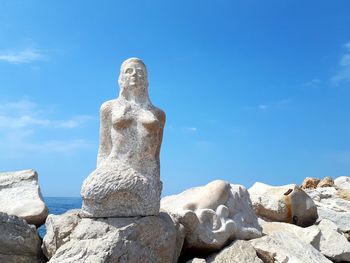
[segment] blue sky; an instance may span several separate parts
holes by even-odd
[[[257,1],[246,0],[190,1],[38,1],[0,0],[0,171],[34,168],[38,171],[42,191],[45,196],[78,196],[82,182],[95,167],[98,144],[99,108],[103,101],[115,98],[119,92],[117,81],[121,61],[134,56],[144,59],[149,71],[149,90],[152,102],[166,112],[167,119],[161,153],[161,178],[163,182],[163,195],[174,194],[193,186],[202,185],[215,179],[222,179],[249,187],[258,180],[273,185],[301,183],[305,176],[316,177],[350,175],[350,2],[346,0],[330,1]]]

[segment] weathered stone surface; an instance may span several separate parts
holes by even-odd
[[[334,181],[335,186],[336,186],[341,189],[345,189],[350,190],[350,177],[346,176],[341,176],[337,178]]]
[[[314,225],[304,228],[292,224],[280,222],[268,222],[261,219],[259,219],[259,224],[262,226],[263,230],[263,234],[267,235],[271,235],[276,232],[288,233],[292,234],[296,236],[305,242],[313,246],[318,249],[319,243],[319,241],[321,237],[321,233],[320,229],[316,226]]]
[[[42,253],[40,247],[41,241],[36,231],[35,226],[27,224],[25,220],[14,216],[9,216],[8,214],[0,212],[0,262],[13,263],[30,263],[43,262]]]
[[[306,243],[302,240],[293,234],[289,233],[275,232],[270,235],[249,241],[253,246],[256,250],[260,258],[264,258],[264,262],[272,263],[277,262],[284,263],[288,262],[299,263],[332,263],[330,261],[311,245]]]
[[[252,207],[248,192],[243,186],[230,184],[227,182],[219,180],[210,183],[205,186],[192,188],[185,191],[178,195],[168,196],[162,199],[161,204],[161,209],[168,212],[180,223],[184,226],[186,235],[185,238],[184,249],[192,249],[209,251],[222,248],[229,240],[240,239],[251,239],[261,236],[261,229],[257,221],[257,218]]]
[[[135,57],[122,62],[119,79],[120,93],[118,98],[103,103],[100,110],[100,142],[96,170],[92,172],[84,182],[81,191],[83,202],[82,208],[88,217],[146,216],[159,214],[159,210],[162,185],[160,179],[160,164],[159,157],[165,118],[165,113],[151,104],[148,94],[147,70],[143,62]]]
[[[320,181],[320,179],[318,178],[306,177],[303,182],[301,186],[302,189],[306,189],[311,188],[313,189],[318,187],[317,186]]]
[[[210,263],[240,263],[244,262],[255,263],[263,263],[263,261],[259,258],[258,257],[256,251],[253,246],[249,243],[249,241],[248,241],[239,240],[235,241],[227,247],[220,251],[219,253],[212,255],[207,258],[205,262]]]
[[[166,213],[161,213],[157,216],[141,217],[107,218],[102,219],[88,218],[80,218],[77,212],[74,211],[60,216],[54,217],[49,216],[48,239],[45,235],[44,242],[45,251],[49,251],[48,256],[51,256],[49,263],[70,263],[97,262],[104,263],[127,262],[133,263],[142,262],[149,263],[157,262],[161,263],[166,262],[177,262],[178,256],[176,248],[177,236],[176,230],[170,217]],[[64,236],[59,236],[63,228],[66,231]],[[68,223],[67,229],[63,224]],[[56,246],[55,241],[59,241]]]
[[[80,214],[80,210],[71,210],[61,215],[55,215],[51,214],[47,217],[45,225],[46,227],[46,235],[44,236],[42,248],[43,252],[47,258],[51,258],[56,252],[59,247],[70,241],[70,236],[72,232],[81,220]]]
[[[350,263],[350,244],[345,236],[338,232],[338,227],[331,221],[326,219],[322,219],[318,226],[322,233],[319,244],[318,249],[324,255],[330,259],[335,262],[345,261]]]
[[[345,232],[350,231],[350,202],[345,199],[338,197],[338,190],[334,187],[323,187],[325,188],[309,189],[306,190],[307,194],[312,198],[317,206],[318,214],[318,222],[324,219],[328,219],[336,224],[340,231]]]
[[[324,178],[318,183],[317,187],[332,187],[334,186],[334,182],[332,178],[330,177],[326,177]]]
[[[20,217],[26,220],[29,224],[33,224],[39,226],[44,223],[49,211],[43,200],[38,183],[38,174],[33,170],[24,170],[22,171],[8,172],[0,173],[0,212],[2,212]]]
[[[249,190],[250,195],[255,212],[260,216],[269,220],[270,221],[275,221],[291,223],[302,226],[308,226],[313,224],[317,218],[317,209],[312,199],[301,189],[297,185],[293,184],[281,186],[272,186],[261,183],[255,183]]]

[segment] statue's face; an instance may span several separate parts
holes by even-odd
[[[130,62],[123,67],[121,73],[121,79],[124,87],[128,87],[143,86],[147,85],[147,74],[146,70],[142,64],[140,63],[134,62]]]

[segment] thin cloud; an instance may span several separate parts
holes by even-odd
[[[311,87],[312,88],[320,86],[320,85],[322,82],[320,79],[316,78],[313,79],[303,84],[303,86],[307,87]]]
[[[75,151],[90,148],[95,145],[90,142],[82,138],[68,138],[65,140],[55,138],[57,133],[53,132],[47,133],[45,129],[57,130],[66,129],[72,129],[82,127],[95,117],[87,115],[78,115],[65,119],[54,119],[49,116],[50,111],[43,107],[27,99],[24,99],[16,101],[0,103],[0,156],[16,157],[23,154],[40,153],[44,154],[49,153],[53,153],[70,154]],[[43,132],[52,135],[42,140],[37,138]]]
[[[342,56],[339,62],[339,69],[336,73],[330,80],[331,84],[335,85],[336,86],[344,82],[350,82],[350,42],[349,42],[344,45],[345,51],[345,52]]]
[[[198,129],[195,127],[182,127],[182,130],[186,132],[197,132]]]
[[[14,129],[28,127],[35,127],[58,128],[76,128],[80,126],[90,120],[94,119],[94,117],[87,115],[80,115],[74,116],[70,118],[61,120],[51,119],[46,116],[43,116],[43,112],[47,112],[44,108],[40,107],[32,101],[24,99],[25,100],[21,100],[13,102],[1,103],[0,110],[0,129],[3,128],[7,129],[11,128]]]
[[[280,100],[279,100],[267,103],[263,103],[259,104],[256,106],[249,106],[245,107],[246,110],[251,111],[261,111],[263,112],[276,109],[282,109],[284,108],[292,102],[288,99],[282,99]]]
[[[13,64],[19,64],[28,63],[45,59],[44,55],[40,50],[31,48],[27,48],[27,49],[20,51],[9,51],[5,52],[5,51],[0,52],[0,61],[1,61]]]

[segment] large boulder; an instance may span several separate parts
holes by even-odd
[[[257,182],[249,190],[250,195],[255,212],[261,217],[271,221],[276,221],[289,223],[293,223],[300,226],[308,226],[313,224],[317,218],[317,209],[315,204],[311,198],[300,188],[296,185],[292,184],[281,186],[272,186]]]
[[[166,262],[177,262],[179,256],[176,252],[177,233],[173,223],[169,215],[162,213],[158,216],[141,217],[107,218],[94,219],[86,218],[81,218],[78,211],[72,211],[59,216],[49,216],[47,222],[47,234],[44,238],[43,250],[50,259],[49,263],[70,263],[97,262],[103,263],[126,262],[133,263],[142,262],[149,263],[157,262],[161,263]],[[62,229],[64,234],[60,236]]]
[[[20,217],[26,220],[29,224],[33,224],[39,226],[44,223],[48,213],[47,207],[43,200],[38,183],[38,174],[33,170],[25,170],[21,171],[0,173],[0,212],[2,212]]]
[[[325,188],[309,189],[305,190],[309,196],[313,199],[317,207],[318,215],[318,222],[323,219],[327,219],[335,223],[341,232],[350,232],[350,201],[340,194],[343,192],[334,187],[323,187]]]
[[[318,178],[306,177],[302,183],[301,188],[304,189],[312,188],[313,189],[317,188],[317,186],[320,181],[320,179]]]
[[[259,222],[263,229],[263,234],[266,235],[271,235],[274,233],[279,232],[288,233],[296,236],[302,240],[306,243],[311,245],[318,249],[319,245],[319,241],[321,237],[321,233],[320,229],[316,226],[314,225],[307,227],[303,228],[292,224],[281,222],[268,222],[261,219],[259,219]]]
[[[290,262],[297,263],[331,263],[331,261],[329,260],[316,249],[312,246],[296,236],[296,235],[289,233],[279,232],[275,232],[270,235],[249,241],[253,246],[257,252],[260,258],[262,258],[264,262],[269,263],[279,262],[282,263]]]
[[[340,233],[337,226],[331,221],[326,219],[324,219],[319,223],[318,227],[321,231],[322,234],[318,246],[318,250],[323,254],[330,259],[335,262],[342,262],[340,261],[350,262],[350,244],[345,236]]]
[[[227,247],[226,247],[218,253],[217,253],[206,258],[206,262],[209,263],[223,263],[227,262],[234,263],[240,263],[244,262],[255,263],[263,263],[263,262],[257,255],[256,251],[253,246],[249,243],[249,241],[240,240],[236,240],[231,244]]]
[[[0,212],[0,262],[13,263],[36,263],[43,262],[43,257],[40,246],[41,246],[41,241],[37,233],[35,226],[27,224],[28,223],[24,220],[15,216],[11,216],[5,213]]]
[[[184,226],[185,230],[185,239],[183,251],[192,250],[209,252],[222,248],[228,241],[236,239],[243,239],[247,240],[261,236],[261,229],[257,221],[257,217],[252,207],[248,192],[243,186],[231,184],[222,180],[218,180],[210,183],[205,186],[192,188],[185,191],[177,195],[164,197],[161,201],[161,210],[168,212],[178,222]]]
[[[346,176],[341,176],[337,178],[334,181],[335,186],[341,189],[345,189],[350,190],[350,177]]]

